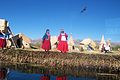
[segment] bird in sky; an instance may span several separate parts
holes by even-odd
[[[81,11],[81,13],[85,12],[87,9],[86,5]]]

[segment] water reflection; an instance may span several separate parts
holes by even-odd
[[[119,74],[115,74],[103,73],[99,73],[95,71],[97,70],[93,70],[91,71],[88,69],[77,68],[77,67],[73,69],[72,68],[68,68],[62,67],[64,68],[47,67],[42,66],[40,67],[36,66],[32,66],[29,64],[15,64],[1,63],[1,67],[9,68],[10,70],[10,71],[7,78],[9,79],[7,80],[118,80],[120,79],[119,75],[120,76]]]
[[[56,80],[67,80],[67,77],[65,76],[58,76],[57,75]]]
[[[6,78],[7,74],[7,69],[5,68],[0,68],[0,80],[4,80]]]
[[[81,77],[65,76],[67,77],[63,76],[57,76],[48,74],[47,76],[43,74],[28,74],[15,71],[12,70],[9,74],[8,76],[8,80],[97,80],[95,78]]]
[[[48,75],[44,75],[40,77],[40,80],[50,80],[50,76]]]

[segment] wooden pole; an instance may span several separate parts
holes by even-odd
[[[15,48],[18,48],[17,43],[16,45],[13,39],[13,35],[14,36],[10,28],[9,29],[9,25],[7,28],[9,32],[10,32],[12,36],[11,39],[13,43],[13,46],[15,46]]]

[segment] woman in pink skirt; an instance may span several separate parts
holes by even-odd
[[[45,34],[42,39],[42,49],[43,49],[47,52],[51,49],[50,36],[50,31],[51,30],[47,29]]]
[[[67,37],[69,36],[63,31],[65,30],[61,30],[60,35],[58,37],[58,41],[59,41],[57,49],[61,51],[62,53],[66,53],[68,50]]]

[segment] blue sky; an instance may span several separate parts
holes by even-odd
[[[72,34],[74,39],[78,39],[91,38],[95,40],[100,40],[102,35],[104,34],[106,40],[109,39],[111,39],[111,41],[120,41],[120,0],[0,0],[0,18],[4,18],[9,21],[10,25],[10,27],[14,33],[15,34],[22,32],[23,33],[29,37],[33,39],[37,39],[42,37],[44,34],[46,29],[49,28],[52,36],[58,36],[61,28],[63,28],[67,34],[73,33]],[[81,13],[80,12],[86,5],[87,9],[85,12]]]

